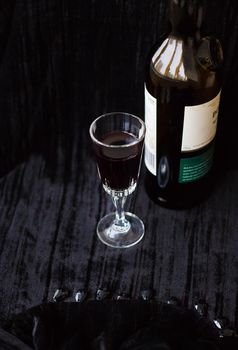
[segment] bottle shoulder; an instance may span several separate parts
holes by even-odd
[[[166,79],[170,79],[180,81],[187,81],[187,78],[184,67],[184,42],[178,38],[171,36],[166,37],[151,58],[150,64],[150,68],[153,72],[159,76],[163,77]]]
[[[149,69],[151,77],[155,84],[157,80],[163,80],[166,85],[166,83],[184,86],[190,85],[207,87],[208,88],[214,85],[219,77],[221,69],[223,57],[221,46],[220,46],[218,41],[207,37],[197,41],[187,37],[186,39],[170,35],[164,39],[157,49],[151,56]]]

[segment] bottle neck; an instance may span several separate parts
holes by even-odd
[[[171,35],[187,38],[191,38],[200,39],[200,31],[202,23],[204,12],[203,0],[170,0],[169,12],[169,16],[172,27]]]

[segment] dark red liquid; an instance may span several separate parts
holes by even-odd
[[[135,184],[137,180],[140,163],[141,154],[143,143],[142,141],[133,144],[137,139],[132,135],[128,133],[124,132],[114,132],[103,135],[100,139],[100,141],[107,145],[119,146],[128,145],[125,147],[109,147],[102,145],[94,144],[97,158],[97,162],[100,175],[103,184],[111,189],[116,190],[122,190],[126,189]]]

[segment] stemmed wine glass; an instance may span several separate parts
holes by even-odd
[[[93,121],[89,130],[93,145],[94,150],[96,157],[98,170],[104,189],[112,198],[116,211],[108,214],[101,219],[97,226],[97,234],[100,240],[106,245],[117,248],[127,248],[133,246],[141,240],[144,234],[144,223],[135,215],[128,212],[124,212],[124,205],[127,197],[135,190],[140,170],[141,158],[144,143],[145,131],[145,124],[141,119],[129,113],[117,112],[102,115]]]

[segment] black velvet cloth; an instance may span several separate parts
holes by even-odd
[[[233,327],[238,328],[238,180],[237,133],[238,31],[238,2],[234,0],[206,1],[206,15],[203,33],[212,33],[221,40],[225,56],[224,79],[218,129],[217,148],[217,171],[211,196],[203,203],[189,210],[180,211],[164,209],[154,204],[148,197],[144,188],[144,166],[138,188],[128,201],[126,208],[141,217],[145,224],[146,232],[142,242],[129,250],[114,250],[105,246],[97,239],[95,228],[98,220],[112,209],[110,198],[105,194],[99,181],[88,133],[88,128],[92,120],[101,113],[117,110],[127,111],[143,117],[143,89],[145,61],[150,48],[166,30],[166,1],[162,0],[90,0],[86,1],[42,0],[36,1],[13,0],[1,3],[0,10],[0,250],[0,324],[33,306],[51,301],[56,288],[67,287],[72,292],[67,301],[74,301],[75,293],[81,288],[94,298],[98,288],[106,289],[111,293],[125,293],[134,300],[139,299],[142,289],[152,289],[157,299],[163,301],[175,295],[185,307],[191,307],[200,297],[208,302],[210,318],[223,316],[228,318]]]
[[[78,349],[89,350],[137,350],[141,349],[180,350],[216,350],[221,349],[218,330],[210,320],[202,317],[194,310],[187,310],[171,305],[153,302],[137,301],[115,301],[106,300],[102,301],[89,301],[80,304],[76,303],[46,304],[35,307],[16,317],[5,329],[9,337],[9,345],[13,336],[26,345],[37,350],[57,350],[61,349],[70,350]],[[6,340],[1,338],[0,332],[0,344]]]

